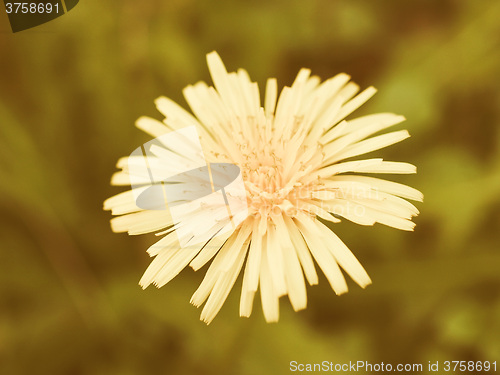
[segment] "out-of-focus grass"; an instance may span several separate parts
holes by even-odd
[[[499,202],[500,184],[500,23],[500,3],[493,1],[298,1],[251,2],[151,1],[144,4],[129,0],[113,4],[88,0],[57,21],[18,34],[0,33],[0,374],[142,374],[147,373],[218,374],[287,374],[290,360],[303,362],[364,360],[391,363],[426,363],[430,360],[497,360],[500,349]],[[309,292],[309,309],[297,314],[283,300],[280,324],[264,324],[258,299],[251,319],[238,319],[239,281],[216,320],[208,327],[198,321],[199,312],[187,302],[204,274],[187,270],[164,288],[142,291],[136,284],[149,261],[145,249],[155,236],[132,237],[110,233],[108,213],[102,211],[102,200],[122,190],[108,185],[116,160],[148,139],[132,125],[141,114],[158,117],[152,101],[161,94],[185,104],[180,92],[185,85],[209,78],[203,56],[215,48],[231,70],[243,66],[262,86],[268,76],[277,76],[281,85],[290,84],[299,68],[307,66],[324,79],[345,70],[363,87],[374,84],[381,92],[358,113],[393,111],[409,118],[405,125],[415,137],[380,153],[388,159],[410,161],[420,167],[418,175],[398,178],[422,190],[425,195],[415,233],[404,233],[384,227],[360,227],[348,222],[333,226],[366,267],[375,282],[364,292],[352,283],[351,293],[336,298],[323,277]]]

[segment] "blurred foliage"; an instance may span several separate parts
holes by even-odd
[[[500,1],[432,0],[357,0],[205,1],[193,0],[108,2],[85,0],[65,16],[34,29],[11,35],[4,14],[0,19],[0,374],[289,374],[289,361],[308,362],[361,360],[390,363],[426,363],[431,360],[500,360],[500,215],[500,22]],[[164,288],[142,291],[136,284],[150,260],[144,250],[155,236],[130,237],[111,233],[108,212],[102,212],[102,200],[121,191],[108,185],[116,161],[148,138],[132,125],[141,114],[160,118],[153,105],[153,99],[164,94],[185,105],[180,92],[185,85],[209,78],[204,54],[217,49],[230,70],[245,67],[262,88],[267,76],[276,76],[281,85],[290,84],[303,65],[325,79],[344,70],[363,87],[374,84],[381,92],[356,114],[387,111],[405,114],[412,139],[381,152],[388,159],[409,161],[419,166],[419,174],[395,179],[421,189],[426,197],[413,234],[378,226],[371,228],[342,222],[333,227],[363,263],[375,282],[365,292],[353,284],[349,294],[336,298],[323,277],[319,286],[308,288],[309,308],[296,314],[284,300],[279,324],[264,324],[258,298],[251,319],[238,318],[240,279],[218,317],[209,327],[198,321],[199,312],[188,301],[204,275],[187,270]]]

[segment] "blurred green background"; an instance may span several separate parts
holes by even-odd
[[[320,0],[252,1],[83,1],[65,16],[36,28],[12,35],[4,13],[0,22],[0,374],[288,374],[290,361],[343,363],[357,360],[398,364],[456,360],[500,360],[500,88],[500,1],[433,0],[335,1]],[[307,67],[324,80],[344,70],[363,88],[373,84],[380,92],[355,115],[389,111],[406,115],[411,139],[376,154],[391,160],[407,161],[418,165],[418,175],[392,177],[422,190],[425,195],[415,233],[406,233],[382,226],[362,227],[345,221],[333,228],[358,257],[373,279],[373,285],[363,291],[349,280],[350,293],[337,298],[323,276],[318,286],[308,288],[309,308],[296,314],[283,298],[279,324],[265,324],[258,297],[250,320],[237,317],[241,277],[219,315],[209,327],[198,320],[201,311],[188,304],[204,273],[187,270],[162,289],[141,290],[137,282],[151,260],[144,250],[157,239],[153,235],[136,237],[110,232],[110,214],[101,210],[103,200],[125,189],[108,186],[116,161],[150,138],[132,125],[141,114],[161,118],[152,101],[163,94],[186,106],[181,94],[182,87],[200,80],[210,81],[204,55],[213,50],[219,51],[229,70],[245,67],[262,88],[268,76],[277,76],[280,87],[291,84],[299,68]]]

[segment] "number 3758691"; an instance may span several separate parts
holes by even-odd
[[[7,14],[14,13],[29,14],[27,13],[36,14],[51,13],[56,12],[54,13],[59,13],[59,4],[57,3],[53,4],[49,2],[45,3],[27,3],[16,2],[12,3],[5,3],[6,9]]]
[[[473,372],[488,371],[492,370],[496,372],[497,368],[497,361],[492,362],[486,361],[444,361],[444,371],[449,372],[447,371],[460,372]]]

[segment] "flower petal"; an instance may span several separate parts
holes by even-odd
[[[318,222],[314,222],[306,214],[296,216],[295,221],[307,244],[316,261],[329,281],[332,288],[337,295],[345,294],[348,290],[346,282],[335,259],[321,239],[321,234],[317,228]]]
[[[354,255],[349,249],[332,230],[320,223],[318,226],[319,230],[322,232],[325,242],[329,244],[328,247],[338,263],[357,284],[364,288],[372,282],[366,271]]]
[[[279,321],[279,295],[275,290],[272,278],[272,272],[268,261],[268,257],[267,253],[269,249],[267,247],[267,233],[263,240],[262,254],[260,272],[260,288],[261,300],[264,316],[268,323]]]

